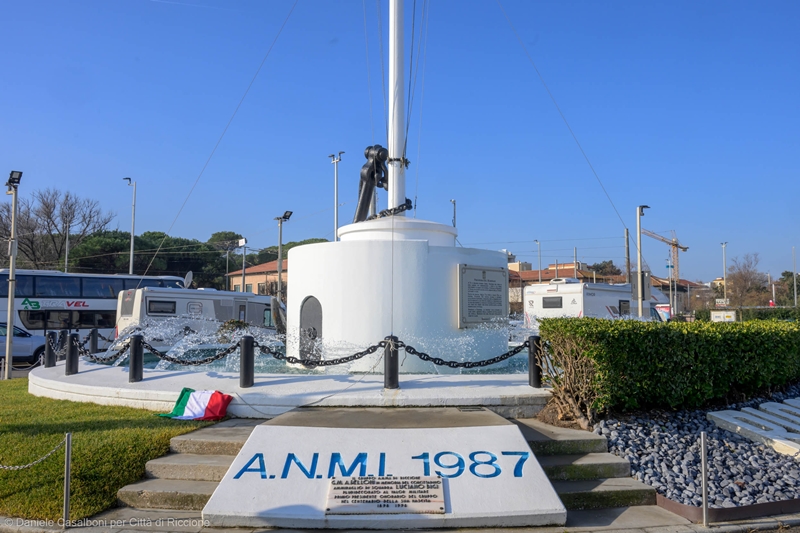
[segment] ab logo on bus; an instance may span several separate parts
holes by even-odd
[[[29,310],[39,310],[40,308],[40,303],[37,301],[32,301],[27,298],[26,298],[22,301],[22,305],[24,309]]]

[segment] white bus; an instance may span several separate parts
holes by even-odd
[[[145,276],[112,274],[108,275],[94,274],[64,273],[57,271],[17,269],[16,274],[15,306],[18,316],[15,323],[29,332],[44,335],[49,331],[65,329],[84,334],[96,327],[105,338],[113,339],[117,320],[117,297],[122,291],[143,287],[183,287],[184,279],[176,276]],[[8,269],[0,269],[0,320],[5,320],[8,310]]]

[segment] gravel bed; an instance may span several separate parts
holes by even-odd
[[[662,412],[604,420],[595,426],[594,432],[606,436],[609,444],[609,451],[630,461],[633,477],[652,486],[661,494],[675,501],[688,505],[702,506],[700,431],[707,431],[709,471],[709,506],[718,508],[738,506],[800,498],[800,459],[778,453],[771,448],[722,429],[706,419],[706,412],[728,409],[737,410],[770,401],[781,402],[786,399],[800,397],[800,384],[795,384],[780,393],[709,410]]]

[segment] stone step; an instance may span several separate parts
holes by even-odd
[[[181,453],[215,455],[237,455],[243,445],[251,433],[254,426],[264,422],[264,420],[254,419],[230,419],[223,422],[172,438],[170,442],[170,451],[174,453]]]
[[[568,455],[592,453],[602,453],[608,451],[607,441],[605,437],[587,431],[551,426],[536,419],[515,419],[510,421],[517,425],[528,442],[534,454],[538,457],[548,455]]]
[[[145,475],[149,478],[181,480],[206,481],[220,482],[235,457],[231,455],[218,455],[181,453],[179,454],[170,454],[147,462]]]
[[[162,479],[147,479],[125,486],[117,492],[118,503],[122,506],[144,509],[202,510],[219,483],[207,481],[174,480]]]
[[[598,509],[645,505],[656,505],[656,493],[655,489],[632,478],[612,478],[608,479],[572,481],[552,481],[553,486],[561,499],[567,510]]]
[[[585,454],[563,455],[546,455],[537,457],[541,466],[551,481],[564,480],[594,480],[608,478],[623,478],[630,477],[630,464],[628,460],[609,453],[589,453]]]

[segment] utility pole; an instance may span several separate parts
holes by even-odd
[[[644,315],[643,309],[644,279],[642,268],[642,262],[641,227],[641,217],[644,216],[644,210],[650,207],[645,205],[640,205],[637,208],[637,264],[638,269],[637,273],[638,279],[637,295],[638,309],[638,314],[641,319]]]
[[[456,201],[455,199],[451,199],[450,201],[453,205],[453,217],[452,221],[453,227],[456,227]]]
[[[539,284],[543,283],[542,282],[542,276],[541,255],[541,250],[540,241],[538,240],[533,241],[537,244],[538,266],[538,270]]]
[[[281,216],[274,219],[278,221],[279,235],[279,242],[277,266],[278,283],[277,296],[278,301],[282,303],[282,294],[283,290],[282,273],[283,254],[282,247],[282,223],[289,220],[293,212],[291,211],[287,211]]]
[[[577,247],[574,247],[573,269],[573,277],[577,279],[578,278],[578,274],[577,253]]]
[[[625,259],[626,279],[626,283],[631,283],[631,264],[630,259],[629,236],[629,232],[628,228],[625,228]]]
[[[334,233],[334,242],[339,241],[338,232],[339,223],[338,222],[338,208],[339,204],[338,199],[338,164],[341,160],[341,155],[346,152],[342,151],[338,151],[338,156],[332,154],[328,156],[332,159],[332,163],[334,166]]]
[[[796,261],[795,248],[793,245],[792,249],[793,265],[793,275],[794,297],[794,307],[797,308],[797,272]]]
[[[724,305],[726,306],[728,305],[727,296],[727,284],[726,280],[727,276],[726,247],[728,243],[728,241],[721,243],[723,254],[723,293]]]
[[[238,244],[243,248],[242,263],[242,275],[241,288],[241,292],[245,292],[246,272],[246,246],[247,242],[246,238],[241,238]]]
[[[65,253],[65,257],[64,272],[68,274],[68,266],[69,244],[69,236],[71,227],[68,224],[66,231]]]

